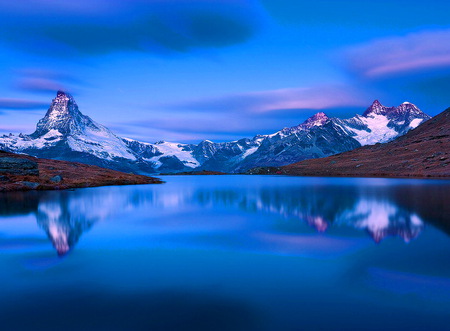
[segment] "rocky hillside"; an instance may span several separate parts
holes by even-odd
[[[275,173],[305,176],[333,176],[408,177],[450,177],[450,107],[448,109],[412,130],[405,135],[387,143],[361,147],[351,151],[324,158],[304,161],[279,168],[256,170],[252,173]]]
[[[7,191],[47,190],[116,185],[147,184],[162,183],[159,179],[147,176],[130,174],[80,163],[37,158],[29,156],[16,154],[0,151],[0,192]]]

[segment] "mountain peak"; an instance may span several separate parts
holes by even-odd
[[[380,100],[374,100],[374,101],[371,106],[367,108],[365,112],[364,111],[363,116],[366,116],[374,114],[375,115],[385,115],[389,108],[382,105],[379,101]]]
[[[300,125],[303,127],[306,128],[311,128],[315,126],[321,126],[327,122],[329,118],[326,114],[322,112],[319,112],[310,117]]]
[[[65,135],[69,133],[74,127],[74,121],[78,120],[83,116],[79,110],[74,98],[68,93],[59,89],[56,96],[53,100],[45,116],[38,122],[36,130],[31,136],[36,137],[44,135],[52,130],[56,130]]]
[[[372,106],[383,106],[379,101],[378,99],[377,99],[373,101]]]
[[[57,97],[67,96],[69,94],[67,93],[66,92],[62,90],[58,90],[57,93]]]
[[[396,108],[400,111],[413,111],[415,112],[420,111],[418,107],[414,104],[409,102],[404,102]]]

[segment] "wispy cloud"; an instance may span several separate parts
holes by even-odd
[[[35,92],[54,92],[58,90],[68,90],[65,85],[59,82],[53,80],[42,78],[20,78],[16,84],[16,88],[23,90]]]
[[[13,87],[18,90],[28,92],[37,93],[54,94],[58,90],[70,91],[71,93],[76,94],[79,87],[89,85],[72,75],[63,71],[50,70],[41,68],[26,68],[14,71],[15,79],[13,83]]]
[[[0,109],[7,110],[20,110],[24,111],[29,110],[44,109],[48,108],[50,102],[32,101],[33,100],[20,99],[0,98]]]
[[[345,55],[347,63],[349,69],[362,77],[369,79],[374,79],[401,74],[410,73],[433,69],[450,68],[450,29],[434,30],[412,33],[407,35],[380,39],[364,44],[353,47],[347,51]]]
[[[329,116],[333,116],[345,114],[351,116],[367,107],[372,100],[364,96],[362,92],[347,86],[319,86],[310,88],[300,88],[262,91],[231,95],[208,99],[192,100],[170,105],[160,105],[153,110],[150,118],[119,123],[113,123],[107,124],[119,134],[152,141],[159,140],[166,140],[197,141],[207,139],[219,141],[228,141],[248,137],[252,137],[258,134],[270,134],[287,127],[298,125],[318,111],[325,111]]]
[[[201,111],[233,111],[253,113],[258,113],[281,112],[288,110],[292,110],[296,111],[304,109],[309,110],[320,110],[333,108],[362,106],[367,104],[368,100],[364,93],[353,87],[349,86],[335,86],[329,85],[304,88],[290,88],[237,94],[208,99],[187,101],[187,102],[168,106],[172,109],[181,109]]]

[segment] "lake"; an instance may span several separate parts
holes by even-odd
[[[170,176],[163,178],[167,184],[79,189],[70,191],[12,193],[0,195],[0,329],[5,330],[334,330],[340,329],[369,330],[407,329],[412,330],[450,330],[450,180],[315,178],[260,176]]]

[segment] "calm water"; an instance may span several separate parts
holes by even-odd
[[[372,329],[450,330],[450,181],[302,178],[251,176],[192,176],[188,177],[166,177],[164,185],[108,187],[59,192],[46,192],[0,195],[0,330],[6,330],[116,330],[271,330]]]

